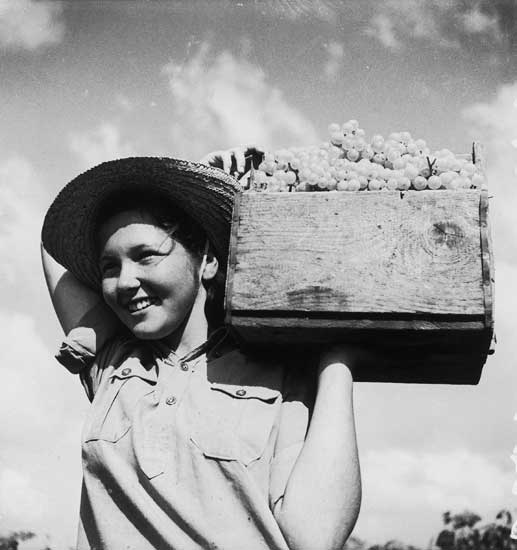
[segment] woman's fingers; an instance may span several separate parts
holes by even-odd
[[[241,176],[250,170],[252,165],[256,169],[263,158],[264,153],[262,148],[252,145],[234,148],[227,150],[215,151],[202,158],[200,162],[215,167],[223,169],[227,173],[237,176]]]

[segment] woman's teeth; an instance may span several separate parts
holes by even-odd
[[[137,301],[132,302],[128,304],[128,309],[130,312],[134,312],[139,311],[150,306],[154,302],[150,299],[146,298],[145,299],[141,299]]]

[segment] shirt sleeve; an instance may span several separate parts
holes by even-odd
[[[61,344],[59,349],[55,357],[67,370],[74,374],[78,374],[92,365],[97,354],[95,333],[92,329],[84,327],[78,327],[71,330]]]
[[[294,365],[286,369],[286,373],[282,395],[283,401],[281,407],[279,425],[275,449],[270,472],[269,504],[272,511],[282,501],[289,478],[304,444],[314,403],[314,383],[304,366],[298,368]]]
[[[121,336],[110,339],[98,350],[96,334],[90,328],[78,327],[71,330],[60,346],[55,358],[73,374],[79,374],[80,380],[90,401],[92,400],[100,384],[107,367],[116,361],[122,351],[122,347],[126,339]]]

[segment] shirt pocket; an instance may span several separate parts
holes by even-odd
[[[122,366],[117,368],[110,374],[105,383],[100,386],[91,405],[91,412],[84,431],[84,443],[99,440],[114,443],[118,441],[129,431],[137,403],[143,396],[153,392],[157,381],[155,369],[147,369],[137,360],[130,360],[124,362]]]
[[[228,384],[212,383],[208,389],[205,402],[195,421],[191,437],[192,442],[200,449],[207,458],[226,461],[238,461],[247,466],[262,457],[279,411],[279,403],[280,391],[265,387],[233,385]]]

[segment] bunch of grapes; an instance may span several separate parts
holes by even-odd
[[[265,153],[262,163],[250,174],[249,190],[271,192],[294,191],[374,191],[385,190],[464,189],[479,188],[484,185],[484,176],[476,165],[467,159],[456,157],[451,151],[444,149],[432,153],[423,139],[413,139],[408,131],[390,133],[387,139],[380,135],[374,135],[370,140],[366,139],[365,133],[356,120],[350,120],[341,125],[336,123],[329,124],[330,140],[316,147],[296,147]]]

